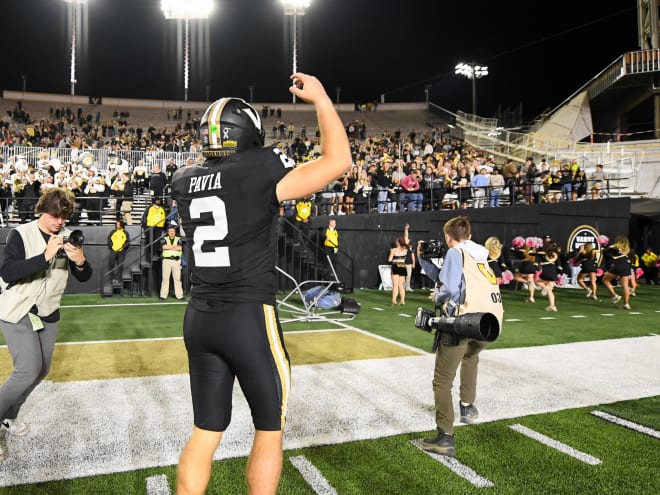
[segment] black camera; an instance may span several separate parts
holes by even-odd
[[[433,351],[435,352],[439,343],[440,335],[444,333],[450,334],[455,344],[458,344],[458,340],[462,338],[468,338],[481,341],[492,342],[496,340],[500,333],[500,326],[496,316],[491,313],[468,313],[454,317],[448,316],[436,316],[436,312],[420,307],[419,306],[415,320],[415,327],[424,331],[431,333],[435,330],[435,336],[433,346]]]
[[[419,244],[419,249],[420,255],[426,259],[431,258],[444,258],[446,254],[447,249],[443,242],[438,240],[431,240],[427,241],[424,241]]]
[[[81,229],[77,229],[70,232],[69,236],[64,236],[63,239],[64,243],[68,243],[75,247],[80,248],[84,245],[84,235]],[[66,253],[64,249],[60,248],[57,254],[57,258],[67,258]]]

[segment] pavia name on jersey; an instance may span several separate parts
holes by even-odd
[[[197,177],[195,176],[191,177],[188,190],[188,193],[215,190],[222,189],[221,180],[221,172],[219,171],[217,172]]]

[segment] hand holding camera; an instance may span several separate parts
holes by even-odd
[[[55,237],[61,240],[56,256],[59,258],[68,258],[76,264],[81,265],[85,260],[84,253],[82,249],[84,242],[84,233],[78,229],[73,231],[67,236],[52,236],[51,240]]]
[[[431,240],[427,241],[419,240],[417,247],[417,254],[421,257],[426,259],[435,258],[444,258],[447,252],[447,248],[442,241],[436,240]]]

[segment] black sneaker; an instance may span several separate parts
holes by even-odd
[[[469,404],[465,406],[459,403],[460,411],[460,422],[467,424],[473,424],[476,419],[478,418],[479,414],[477,408],[473,404]]]
[[[455,456],[454,439],[453,435],[451,435],[438,431],[436,437],[429,439],[423,439],[420,441],[420,445],[423,450],[453,457]]]

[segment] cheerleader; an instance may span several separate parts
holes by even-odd
[[[636,294],[636,290],[639,286],[637,279],[639,274],[641,276],[642,271],[640,265],[640,261],[639,257],[634,249],[630,249],[628,256],[629,262],[631,266],[631,276],[629,277],[630,291],[630,295],[635,298]]]
[[[490,237],[485,241],[484,245],[488,250],[489,254],[487,259],[489,266],[497,278],[499,285],[507,284],[511,280],[512,275],[506,264],[502,251],[502,245],[497,237]]]
[[[596,282],[597,278],[597,265],[596,252],[593,243],[587,243],[580,246],[577,255],[577,259],[580,266],[580,271],[577,277],[577,282],[586,292],[586,297],[589,299],[598,300],[597,295],[597,286]],[[585,279],[589,277],[590,287],[586,286]]]
[[[545,243],[542,254],[539,254],[538,262],[541,272],[538,282],[542,289],[541,295],[548,296],[549,306],[545,308],[546,311],[557,312],[555,301],[554,289],[556,281],[562,269],[559,259],[559,253],[557,243],[550,241]]]
[[[628,238],[624,236],[617,236],[615,242],[608,248],[604,251],[604,260],[605,272],[602,280],[603,284],[607,289],[611,296],[613,305],[617,303],[622,299],[615,291],[612,284],[612,280],[618,278],[623,289],[623,301],[622,309],[631,309],[629,304],[630,292],[630,279],[632,269],[629,261],[628,254],[630,251],[630,247]]]
[[[526,244],[522,249],[518,250],[521,261],[519,266],[515,274],[514,279],[526,286],[529,292],[528,297],[524,299],[526,302],[535,303],[534,295],[537,288],[535,282],[535,276],[538,271],[536,252],[532,246]]]

